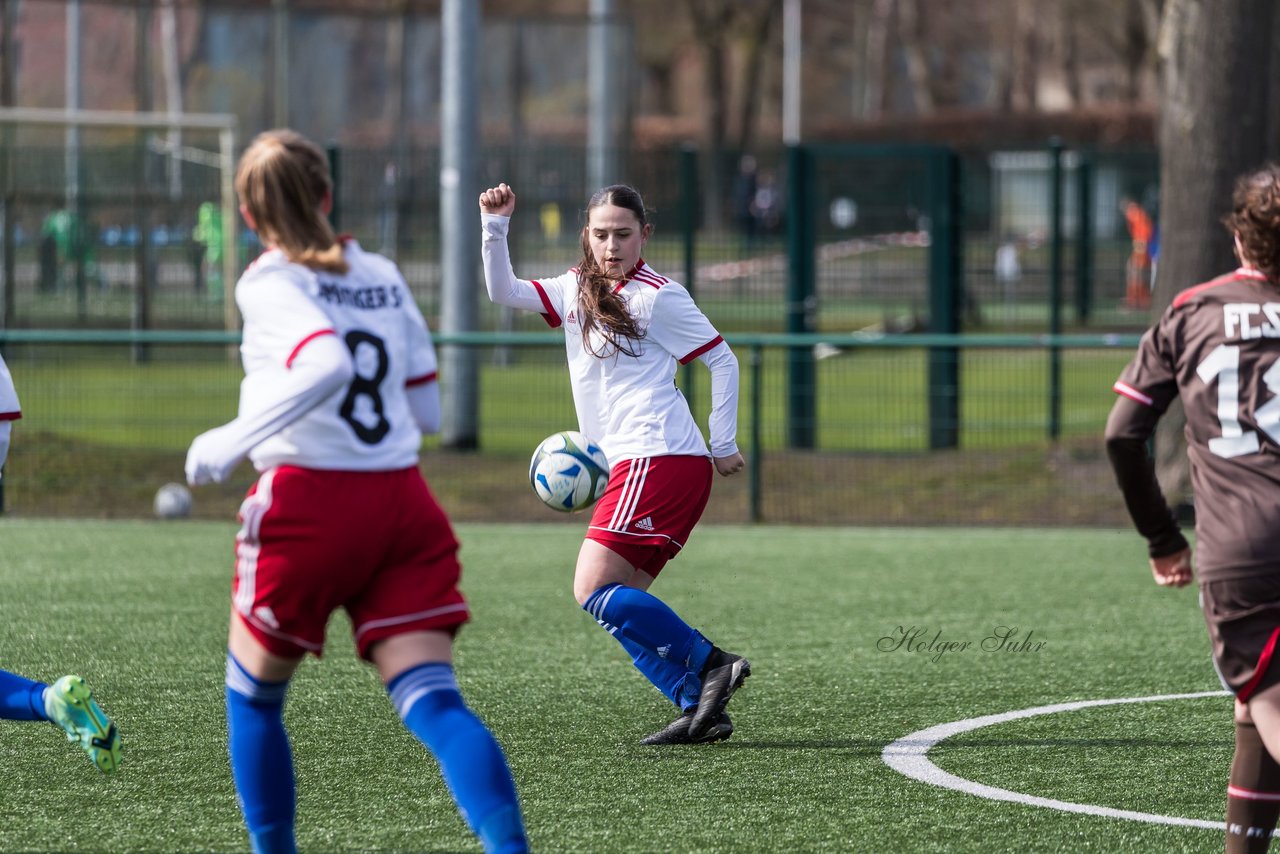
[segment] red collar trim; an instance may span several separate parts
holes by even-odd
[[[616,293],[625,287],[640,271],[645,265],[644,259],[640,258],[630,271],[626,273],[619,283],[612,292]]]

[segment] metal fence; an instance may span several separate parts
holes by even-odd
[[[655,268],[689,285],[706,313],[737,347],[744,364],[743,445],[753,454],[752,476],[721,482],[711,516],[725,520],[812,523],[1121,522],[1114,502],[1099,440],[1113,381],[1149,314],[1120,310],[1128,245],[1118,199],[1151,195],[1155,158],[1143,153],[1062,151],[958,153],[945,148],[818,146],[760,154],[750,176],[739,158],[726,158],[722,222],[713,220],[700,188],[704,154],[686,147],[628,154],[620,178],[642,188],[658,230],[644,254]],[[20,128],[8,140],[3,194],[4,345],[28,413],[15,446],[6,496],[12,513],[144,514],[158,484],[181,477],[181,454],[193,435],[230,417],[240,370],[224,328],[229,287],[210,248],[224,245],[201,219],[222,177],[199,133],[184,134],[178,168],[161,130],[115,130],[111,140],[85,135],[74,173],[60,142]],[[480,454],[432,448],[424,465],[459,517],[544,518],[522,486],[524,460],[538,438],[574,424],[559,346],[534,314],[500,311],[479,296],[480,330],[447,338],[481,353]],[[422,146],[405,150],[334,148],[337,227],[396,259],[433,327],[440,307],[438,151]],[[588,194],[584,150],[573,146],[490,147],[482,159],[482,183],[510,182],[520,195],[511,241],[516,271],[527,278],[558,274],[577,261],[581,211]],[[201,514],[230,516],[248,475],[234,485],[204,491]],[[686,369],[681,382],[703,415],[709,384]],[[242,229],[235,238],[239,266],[257,251],[254,237]],[[67,175],[76,175],[74,205],[66,204]]]
[[[1119,210],[1120,197],[1146,198],[1154,211],[1156,160],[1150,152],[968,152],[957,155],[954,176],[941,175],[929,166],[934,148],[829,146],[758,154],[753,174],[742,171],[735,156],[718,164],[726,176],[721,221],[710,220],[700,182],[705,154],[686,147],[626,153],[618,178],[641,189],[658,229],[645,254],[655,268],[689,285],[723,329],[762,332],[801,331],[788,323],[790,277],[804,257],[813,265],[805,332],[947,330],[930,321],[933,282],[952,282],[960,331],[1050,331],[1051,306],[1059,305],[1067,329],[1139,330],[1150,318],[1123,306],[1129,242]],[[186,132],[177,164],[164,131],[119,128],[85,135],[74,181],[62,138],[19,129],[2,148],[6,270],[3,285],[10,327],[149,328],[220,328],[224,322],[221,261],[213,258],[209,215],[220,199],[216,138]],[[433,146],[402,149],[331,148],[337,180],[335,218],[339,229],[397,260],[430,318],[439,304],[439,148]],[[590,193],[583,146],[544,145],[487,146],[481,161],[481,185],[508,181],[521,198],[513,227],[513,256],[520,275],[558,274],[577,261],[583,207]],[[958,219],[955,249],[941,271],[930,254],[938,205],[950,205]],[[242,266],[259,250],[254,236],[241,228],[237,241]],[[487,329],[508,329],[510,319],[487,309],[481,320]],[[805,181],[791,180],[796,163],[809,164]],[[139,324],[137,305],[147,303],[149,316]]]
[[[714,521],[814,524],[1122,524],[1123,510],[1102,449],[1101,432],[1113,398],[1109,388],[1137,341],[1129,336],[801,336],[736,334],[728,337],[743,366],[738,439],[749,464],[745,476],[717,481],[707,518]],[[145,516],[159,485],[181,480],[184,452],[193,436],[234,417],[241,370],[232,348],[236,336],[221,332],[86,332],[8,331],[0,339],[24,404],[3,483],[8,513],[24,516]],[[575,425],[560,335],[542,334],[442,336],[440,343],[473,348],[482,362],[479,450],[463,452],[441,448],[437,439],[427,440],[421,466],[447,509],[458,519],[566,521],[537,502],[527,482],[527,457],[543,436]],[[956,349],[959,362],[954,449],[930,450],[929,349]],[[801,346],[818,355],[811,391],[818,404],[811,448],[795,449],[791,440],[789,355]],[[254,473],[243,464],[230,484],[200,489],[194,511],[198,517],[230,519]],[[700,370],[680,376],[700,424],[706,421],[710,384]],[[1064,371],[1055,401],[1047,396],[1050,354],[1057,351]],[[1060,412],[1057,438],[1051,438],[1051,414]]]

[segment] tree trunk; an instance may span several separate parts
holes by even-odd
[[[990,36],[990,54],[992,58],[992,78],[991,95],[995,108],[1004,114],[1012,111],[1014,98],[1014,72],[1018,29],[1016,25],[1017,11],[1021,0],[998,0],[999,5],[991,17]]]
[[[1272,0],[1169,0],[1160,38],[1163,98],[1159,132],[1161,149],[1160,258],[1154,296],[1154,311],[1164,310],[1178,292],[1233,268],[1232,242],[1221,226],[1221,217],[1229,211],[1234,178],[1261,163],[1266,155],[1270,99],[1267,76],[1257,69],[1269,69],[1273,18]],[[1191,495],[1183,432],[1184,419],[1179,409],[1162,418],[1156,434],[1157,472],[1172,503],[1189,501]]]
[[[1014,12],[1013,99],[1014,106],[1024,111],[1035,112],[1038,106],[1040,44],[1037,28],[1037,8],[1034,0],[1017,0]]]
[[[931,86],[931,75],[928,58],[922,36],[917,0],[898,0],[898,35],[902,46],[916,114],[927,114],[933,112],[935,99]]]
[[[707,149],[706,156],[701,159],[705,222],[712,229],[724,226],[722,197],[724,152],[727,137],[726,124],[728,113],[728,91],[725,66],[727,33],[733,18],[735,6],[732,0],[687,0],[687,7],[699,41],[705,84],[705,114],[704,137]]]
[[[886,99],[887,66],[888,58],[888,38],[893,10],[893,0],[874,0],[866,30],[864,102],[862,115],[868,119],[878,118],[883,112]]]
[[[750,22],[742,71],[743,77],[741,109],[739,116],[737,152],[747,152],[752,144],[759,107],[761,81],[766,61],[766,51],[771,43],[770,36],[777,13],[781,7],[781,0],[766,0],[754,21]]]
[[[1078,29],[1076,15],[1070,14],[1074,8],[1068,5],[1061,10],[1059,17],[1060,36],[1059,47],[1060,66],[1065,88],[1072,108],[1079,107],[1083,102],[1084,95],[1081,74]]]
[[[1140,0],[1128,0],[1125,10],[1124,39],[1124,53],[1123,58],[1126,75],[1126,100],[1131,103],[1136,103],[1140,100],[1142,92],[1142,76],[1147,64],[1150,48],[1150,35],[1147,29],[1147,18]]]
[[[706,225],[717,229],[723,225],[722,194],[722,164],[726,141],[727,91],[725,68],[725,51],[723,41],[716,40],[704,42],[702,51],[707,95],[705,132],[707,141],[707,156],[702,158]]]

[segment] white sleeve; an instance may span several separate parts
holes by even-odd
[[[406,395],[412,416],[419,429],[425,434],[433,434],[439,431],[441,424],[441,410],[439,386],[435,380],[412,386],[406,389]]]
[[[405,392],[411,415],[419,428],[425,434],[433,434],[439,431],[441,423],[441,407],[438,380],[438,359],[427,323],[416,304],[411,300],[405,307],[409,325],[408,345],[409,369],[407,375]]]
[[[256,273],[247,273],[236,286],[235,299],[244,322],[242,350],[262,356],[275,363],[286,364],[297,350],[313,337],[335,330],[333,322],[306,293],[309,283],[298,270],[288,267],[277,267]]]
[[[739,375],[738,361],[727,343],[722,340],[714,347],[697,357],[706,364],[710,371],[712,379],[711,396],[712,409],[709,417],[710,447],[713,456],[720,459],[738,452],[736,436],[738,405]]]
[[[715,328],[697,306],[688,291],[680,283],[668,282],[662,286],[654,302],[652,320],[646,334],[685,365],[698,358],[707,365],[712,374],[712,408],[709,420],[711,454],[718,458],[737,453],[736,436],[738,400],[739,369],[736,357]]]
[[[557,291],[544,287],[540,282],[518,279],[513,272],[507,241],[510,217],[491,214],[482,214],[482,258],[487,292],[491,301],[496,304],[541,313],[552,327],[559,326],[563,315],[560,306],[556,304]]]
[[[408,362],[406,373],[406,383],[409,388],[421,383],[434,382],[438,371],[438,359],[427,323],[416,303],[409,294],[405,307],[407,328],[406,343]],[[406,284],[405,293],[410,294]]]
[[[355,374],[350,351],[335,334],[324,334],[309,340],[302,348],[294,353],[288,366],[276,366],[247,376],[242,387],[240,411],[237,418],[227,424],[196,437],[189,450],[186,462],[187,479],[193,485],[225,480],[238,463],[258,444],[279,432],[319,405],[353,379]]]
[[[719,333],[698,307],[686,289],[677,282],[668,282],[662,286],[654,301],[651,322],[645,336],[652,339],[683,364],[688,364],[723,341]]]
[[[330,319],[307,296],[298,272],[277,268],[246,275],[236,287],[236,300],[244,320],[243,351],[261,366],[248,373],[241,384],[239,412],[235,420],[196,437],[187,453],[186,477],[192,485],[223,481],[257,444],[296,421],[352,379],[354,374],[350,351],[338,337]]]

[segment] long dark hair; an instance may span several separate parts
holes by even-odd
[[[289,260],[316,269],[345,273],[348,268],[342,248],[320,206],[332,190],[327,158],[317,146],[297,132],[287,129],[278,129],[265,132],[256,137],[242,156],[235,177],[236,190],[245,208],[254,219],[256,230],[265,241],[280,248]]]
[[[642,230],[648,223],[643,200],[638,192],[628,185],[616,184],[601,189],[592,196],[586,208],[586,220],[581,233],[582,258],[578,265],[580,325],[585,349],[600,359],[618,352],[633,357],[638,355],[637,343],[645,336],[620,294],[615,292],[618,282],[609,278],[597,264],[589,242],[589,221],[591,212],[597,208],[608,205],[624,208],[635,214]],[[592,348],[589,334],[597,327],[606,343],[599,352]]]
[[[1250,263],[1267,277],[1272,284],[1280,284],[1280,165],[1271,163],[1240,177],[1234,187],[1232,212],[1223,219],[1224,224],[1239,237],[1244,256],[1240,261]]]

